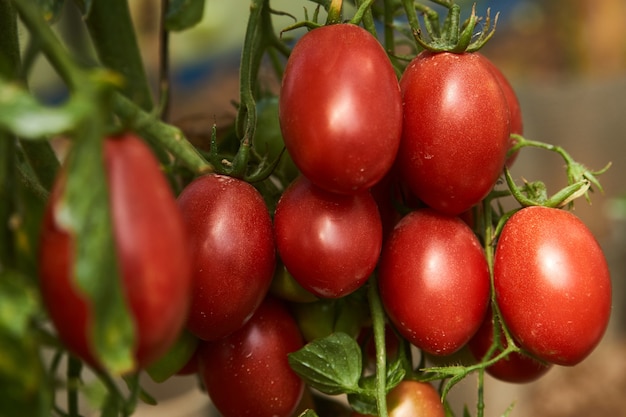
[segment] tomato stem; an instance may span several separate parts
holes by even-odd
[[[11,267],[16,267],[14,231],[9,226],[16,207],[16,192],[15,183],[17,160],[15,152],[18,148],[16,138],[9,132],[0,130],[0,199],[3,203],[0,206],[0,273]],[[17,27],[17,15],[9,2],[3,1],[0,4],[0,77],[10,80],[17,78],[19,74],[19,47]]]
[[[67,380],[68,386],[67,391],[68,417],[80,417],[78,402],[78,394],[81,381],[80,377],[82,370],[82,362],[74,356],[70,354],[67,361]]]
[[[368,301],[370,306],[375,344],[376,356],[376,394],[378,413],[379,417],[387,417],[386,390],[386,358],[385,335],[385,315],[378,290],[378,286],[376,276],[372,275],[369,280],[368,285]]]
[[[343,0],[332,0],[328,9],[328,13],[326,23],[326,25],[335,24],[340,23],[342,19],[342,10]]]
[[[144,111],[127,98],[120,94],[115,94],[113,101],[115,113],[124,120],[132,122],[133,127],[142,136],[154,144],[158,144],[168,151],[196,174],[200,174],[213,172],[214,168],[186,138],[180,129],[172,125],[166,123],[158,119],[154,114]]]

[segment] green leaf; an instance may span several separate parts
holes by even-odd
[[[124,373],[132,369],[134,365],[131,349],[134,343],[134,327],[123,297],[115,250],[108,191],[103,163],[102,128],[95,120],[81,131],[83,136],[75,142],[67,161],[67,179],[63,196],[59,203],[55,208],[55,215],[58,225],[74,236],[74,269],[73,274],[75,281],[91,302],[93,315],[93,325],[91,329],[92,350],[107,369],[114,374]]]
[[[165,26],[168,31],[181,31],[193,27],[202,20],[204,8],[205,0],[170,0],[165,18]]]
[[[386,379],[386,391],[388,392],[396,386],[403,380],[406,373],[403,362],[402,358],[398,358],[387,366]]]
[[[86,113],[93,108],[80,96],[70,98],[68,102],[62,106],[56,107],[50,107],[42,105],[24,89],[15,83],[9,83],[0,79],[0,128],[8,130],[23,138],[30,139],[44,138],[64,133],[76,127],[78,123],[86,117]]]
[[[362,372],[361,351],[356,341],[345,333],[337,332],[324,338],[315,340],[296,352],[289,354],[289,363],[293,370],[297,373],[312,387],[326,394],[333,395],[344,393],[359,392],[359,381]]]
[[[0,274],[0,387],[0,413],[3,417],[22,416],[49,416],[52,402],[52,392],[46,376],[44,367],[39,354],[39,347],[37,335],[31,324],[35,316],[40,315],[39,302],[35,288],[29,285],[29,280],[17,272],[6,270]]]

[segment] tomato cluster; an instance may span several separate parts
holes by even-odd
[[[176,201],[146,146],[132,134],[105,140],[105,155],[117,247],[125,292],[137,332],[135,355],[138,367],[145,368],[164,355],[184,328],[199,341],[197,349],[180,359],[179,373],[198,372],[210,397],[224,416],[291,416],[302,397],[305,383],[291,368],[287,357],[310,341],[341,330],[356,339],[371,327],[366,300],[357,295],[369,283],[376,283],[387,318],[388,339],[394,342],[394,357],[401,338],[429,355],[448,356],[468,345],[477,361],[495,358],[514,343],[517,349],[485,369],[498,379],[522,383],[541,376],[552,364],[573,365],[584,359],[601,339],[610,314],[610,277],[602,251],[588,229],[568,211],[554,208],[526,207],[511,216],[493,243],[480,233],[480,205],[494,187],[505,167],[513,163],[511,133],[522,134],[521,112],[514,91],[499,70],[479,53],[422,52],[407,66],[399,80],[381,43],[365,30],[353,24],[334,24],[309,31],[295,46],[285,67],[277,115],[288,156],[301,175],[285,185],[272,213],[259,189],[240,179],[215,173],[199,176],[185,186]],[[45,220],[41,244],[41,284],[44,301],[61,338],[70,350],[94,366],[99,365],[89,341],[90,307],[70,281],[71,249],[77,243],[57,226],[54,211],[61,191],[54,191]],[[430,385],[406,379],[388,393],[391,415],[444,415],[438,394]],[[414,404],[410,414],[400,414],[398,401]],[[495,261],[491,265],[485,251],[495,245]]]

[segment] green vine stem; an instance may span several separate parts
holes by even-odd
[[[104,66],[122,75],[125,82],[120,90],[134,102],[139,104],[142,109],[149,111],[153,109],[153,101],[142,60],[133,25],[127,0],[109,0],[105,1],[91,1],[91,8],[87,13],[85,21],[98,56]]]
[[[79,410],[78,395],[81,383],[82,361],[71,355],[68,355],[67,364],[67,393],[68,413],[70,417],[79,417],[80,415]]]
[[[531,147],[546,150],[557,154],[565,161],[568,186],[564,188],[549,198],[544,193],[543,184],[535,184],[531,186],[527,185],[522,190],[515,185],[508,169],[505,169],[505,178],[511,192],[516,199],[522,206],[537,205],[541,205],[549,207],[561,207],[572,204],[574,199],[584,195],[587,201],[590,202],[589,191],[593,191],[593,186],[603,193],[603,189],[597,177],[607,171],[611,165],[611,161],[599,170],[592,171],[582,164],[574,160],[568,152],[563,147],[541,142],[527,139],[520,135],[512,134],[511,137],[516,144],[509,150],[508,155],[512,155],[516,152],[525,147]]]
[[[113,99],[114,112],[121,118],[132,125],[132,126],[140,135],[153,144],[159,144],[168,151],[176,158],[197,175],[213,172],[214,168],[188,140],[179,128],[161,121],[156,115],[142,110],[127,98],[118,93]]]
[[[368,300],[371,312],[373,330],[374,336],[376,356],[376,396],[378,413],[379,417],[387,417],[386,388],[386,358],[385,335],[385,315],[378,291],[378,284],[375,274],[370,279],[368,285]]]
[[[14,136],[8,132],[0,131],[0,201],[3,201],[0,205],[0,272],[15,266],[15,252],[13,232],[10,227],[11,221],[15,207],[15,176],[16,162],[15,158],[16,140]],[[13,79],[18,76],[19,68],[19,49],[16,14],[8,0],[0,0],[0,78]]]

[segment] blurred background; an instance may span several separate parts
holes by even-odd
[[[517,386],[488,379],[486,387],[486,417],[501,416],[511,404],[516,403],[510,416],[557,417],[626,416],[626,311],[624,279],[626,268],[626,0],[493,0],[477,2],[477,13],[483,16],[487,8],[500,13],[496,33],[482,52],[494,62],[510,80],[520,98],[526,138],[562,146],[577,160],[596,170],[612,162],[610,170],[599,178],[605,193],[593,192],[591,206],[582,199],[577,201],[575,212],[590,228],[605,250],[610,266],[614,288],[614,308],[609,330],[601,344],[587,360],[573,368],[556,367],[540,380],[529,385]],[[238,66],[249,9],[248,0],[207,0],[202,23],[189,31],[171,35],[172,83],[170,121],[183,127],[192,139],[206,137],[213,123],[229,124],[234,116],[232,101],[238,99]],[[159,407],[138,410],[138,416],[212,416],[206,397],[198,391],[194,378],[176,378],[163,385],[148,384],[148,390],[164,399]],[[512,170],[515,179],[542,180],[554,192],[567,183],[562,161],[545,151],[523,150]],[[151,0],[131,0],[131,4],[146,66],[154,75],[158,62],[158,2]],[[456,412],[460,415],[464,403],[474,410],[476,382],[471,376],[452,392]],[[316,4],[290,0],[271,0],[272,9],[289,12],[299,19],[304,19],[303,4],[311,14]],[[54,89],[43,61],[39,66],[38,88],[52,100],[60,91]],[[275,28],[279,30],[294,22],[289,17],[276,17]],[[460,2],[466,10],[471,10],[471,2]],[[269,85],[278,86],[278,81],[269,79]],[[66,31],[79,30],[68,24]]]

